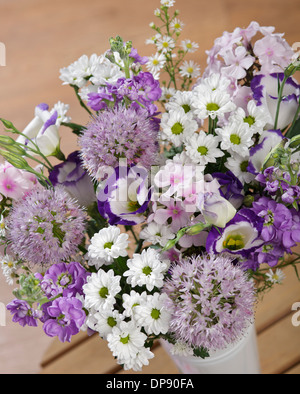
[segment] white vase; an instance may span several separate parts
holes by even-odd
[[[165,341],[162,341],[162,345],[167,351],[172,359],[179,369],[182,374],[261,374],[257,342],[257,338],[255,326],[252,324],[242,338],[236,343],[227,347],[226,349],[210,353],[210,357],[204,359],[192,356],[181,356],[173,355],[169,352],[172,345]]]

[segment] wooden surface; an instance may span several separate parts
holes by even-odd
[[[70,115],[75,123],[84,123],[89,119],[81,109],[70,88],[63,86],[59,78],[59,69],[70,64],[83,54],[102,53],[108,48],[108,38],[119,34],[126,40],[130,39],[141,55],[152,55],[155,47],[145,45],[145,40],[153,34],[148,25],[154,19],[153,10],[160,5],[158,0],[0,0],[0,41],[6,45],[6,67],[0,67],[0,116],[13,121],[17,128],[22,129],[33,119],[35,105],[45,101],[51,106],[59,100],[70,105]],[[277,32],[285,33],[286,40],[291,44],[300,40],[300,0],[216,0],[212,3],[206,0],[176,0],[176,8],[180,10],[180,18],[186,24],[181,38],[198,42],[200,49],[189,57],[205,68],[206,63],[205,50],[210,49],[214,41],[224,30],[231,31],[237,26],[246,27],[255,19],[262,25],[274,25]],[[104,343],[97,337],[76,336],[71,345],[62,345],[45,336],[41,330],[25,329],[12,323],[7,315],[7,327],[0,327],[0,372],[17,373],[38,372],[44,350],[50,346],[43,359],[43,373],[63,372],[74,373],[100,373],[106,371],[120,373]],[[300,300],[300,285],[290,276],[288,282],[278,287],[259,305],[257,314],[258,336],[263,373],[299,373],[299,348],[300,327],[296,328],[291,325],[291,304]],[[160,373],[178,373],[161,348],[157,347],[154,352],[158,355],[144,372],[155,370]],[[67,155],[77,147],[76,138],[62,127],[62,149]],[[6,285],[0,275],[0,302],[10,302],[12,289]]]
[[[257,340],[262,374],[298,374],[300,370],[300,326],[294,327],[291,320],[293,312],[291,310],[292,304],[300,300],[300,284],[295,275],[293,269],[289,268],[285,270],[286,278],[284,285],[278,285],[268,293],[257,303],[256,318]],[[89,338],[86,333],[81,333],[69,344],[62,344],[56,339],[45,354],[41,363],[42,369],[41,374],[139,374],[132,371],[124,371],[115,361],[105,341],[95,334]],[[179,374],[178,370],[163,348],[157,343],[153,350],[155,358],[151,360],[149,365],[143,369],[142,374]]]

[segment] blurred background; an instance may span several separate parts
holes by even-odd
[[[69,114],[75,123],[85,123],[88,119],[86,113],[82,110],[71,88],[63,85],[59,77],[59,70],[73,62],[82,55],[101,54],[109,48],[109,38],[119,35],[125,40],[132,40],[134,46],[143,57],[155,53],[154,46],[146,45],[145,40],[153,35],[149,23],[156,20],[152,11],[161,5],[159,0],[27,0],[0,0],[0,40],[6,47],[6,67],[0,66],[0,117],[11,120],[20,131],[33,119],[35,106],[42,102],[48,103],[51,108],[58,100],[70,105]],[[212,47],[214,40],[226,30],[232,32],[237,26],[246,28],[252,20],[266,26],[275,26],[276,32],[285,33],[285,37],[290,45],[300,40],[300,0],[213,0],[177,0],[175,7],[181,11],[179,17],[185,24],[181,37],[199,43],[199,50],[190,55],[189,59],[197,61],[203,70],[206,65],[206,51]],[[52,340],[44,335],[40,328],[23,328],[16,324],[12,324],[10,316],[6,314],[6,327],[0,327],[0,373],[38,373],[42,356]],[[66,129],[62,128],[62,150],[66,155],[76,148],[76,137]],[[7,304],[12,298],[11,289],[0,274],[0,302]]]

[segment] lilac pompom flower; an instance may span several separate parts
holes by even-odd
[[[228,344],[233,343],[241,337],[252,321],[255,298],[255,293],[253,283],[249,281],[244,271],[238,266],[234,266],[231,259],[224,255],[215,256],[206,254],[202,256],[196,256],[182,260],[172,267],[170,271],[170,278],[166,280],[163,290],[168,296],[165,307],[173,311],[171,318],[169,330],[178,341],[182,341],[193,347],[204,348],[210,351],[225,348]]]
[[[7,236],[13,251],[21,259],[36,264],[46,265],[52,263],[59,263],[69,258],[77,252],[78,246],[81,242],[84,236],[86,214],[68,194],[61,188],[54,189],[38,189],[34,190],[16,203],[10,213],[7,220],[8,234]]]
[[[115,168],[118,166],[121,159],[126,159],[129,165],[134,165],[138,163],[148,169],[154,164],[158,153],[158,136],[157,132],[154,128],[147,110],[135,109],[118,106],[119,107],[102,112],[90,122],[79,139],[79,143],[84,166],[92,177],[100,181],[103,177],[102,173],[103,167],[107,166]]]
[[[87,207],[96,200],[93,183],[91,178],[88,173],[84,170],[80,156],[80,151],[73,151],[67,158],[64,162],[53,167],[53,169],[49,175],[49,179],[54,187],[61,184],[70,195],[72,197],[77,200],[80,205]]]
[[[61,297],[54,300],[51,305],[47,307],[47,312],[50,318],[46,320],[43,326],[44,331],[48,336],[53,337],[57,336],[61,342],[70,341],[72,336],[78,334],[78,333],[85,322],[86,316],[85,312],[82,308],[82,302],[78,299],[74,297]]]

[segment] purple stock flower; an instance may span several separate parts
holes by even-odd
[[[148,171],[141,167],[136,166],[130,167],[124,167],[116,167],[111,176],[105,181],[103,185],[98,191],[97,197],[98,199],[98,208],[101,215],[108,220],[111,225],[123,224],[124,225],[133,225],[144,222],[145,218],[144,214],[148,207],[152,193],[152,189],[148,187]]]
[[[50,189],[36,189],[30,192],[15,204],[10,213],[7,221],[8,233],[7,237],[11,244],[12,251],[21,259],[36,264],[42,264],[58,263],[69,258],[78,251],[78,245],[81,243],[84,236],[86,215],[74,200],[59,186],[56,190]]]
[[[158,153],[158,135],[149,117],[148,111],[141,109],[137,110],[120,106],[113,109],[105,111],[91,121],[78,141],[81,147],[81,153],[84,165],[92,177],[98,180],[102,178],[102,171],[106,166],[117,167],[122,159],[127,160],[127,165],[140,164],[148,169],[154,164]]]
[[[86,315],[82,307],[82,302],[78,299],[74,297],[61,297],[54,300],[50,306],[46,309],[50,318],[46,320],[43,326],[44,331],[48,336],[53,337],[57,336],[61,342],[70,341],[72,336],[78,334],[82,325],[85,323]]]
[[[12,321],[15,322],[19,323],[23,327],[27,325],[30,326],[37,327],[38,323],[37,321],[38,319],[38,315],[36,311],[30,307],[30,305],[25,301],[17,299],[16,299],[7,305],[7,308],[13,316]]]
[[[170,330],[176,339],[184,342],[191,346],[203,347],[209,350],[222,349],[241,336],[253,317],[253,308],[255,300],[253,283],[247,280],[247,276],[239,266],[234,266],[230,258],[223,255],[216,256],[205,254],[201,256],[195,256],[189,259],[184,259],[173,265],[170,270],[170,276],[165,282],[163,290],[169,297],[166,302],[166,308],[173,311],[170,322]]]
[[[52,298],[57,296],[57,295],[61,294],[65,297],[71,296],[75,297],[77,293],[81,295],[83,294],[82,290],[82,286],[86,283],[86,279],[89,274],[81,264],[77,262],[72,262],[68,264],[64,263],[54,264],[47,270],[45,274],[41,279],[40,285],[42,289],[48,298]]]
[[[88,173],[84,170],[80,156],[80,151],[75,151],[68,156],[65,162],[62,163],[53,167],[53,170],[49,173],[49,178],[53,186],[62,185],[66,191],[70,194],[70,196],[77,200],[81,206],[87,206],[96,200],[93,183]]]
[[[133,48],[132,47],[129,57],[133,59],[136,63],[140,63],[142,65],[146,64],[148,61],[148,57],[144,56],[143,57],[138,54],[137,49]]]

